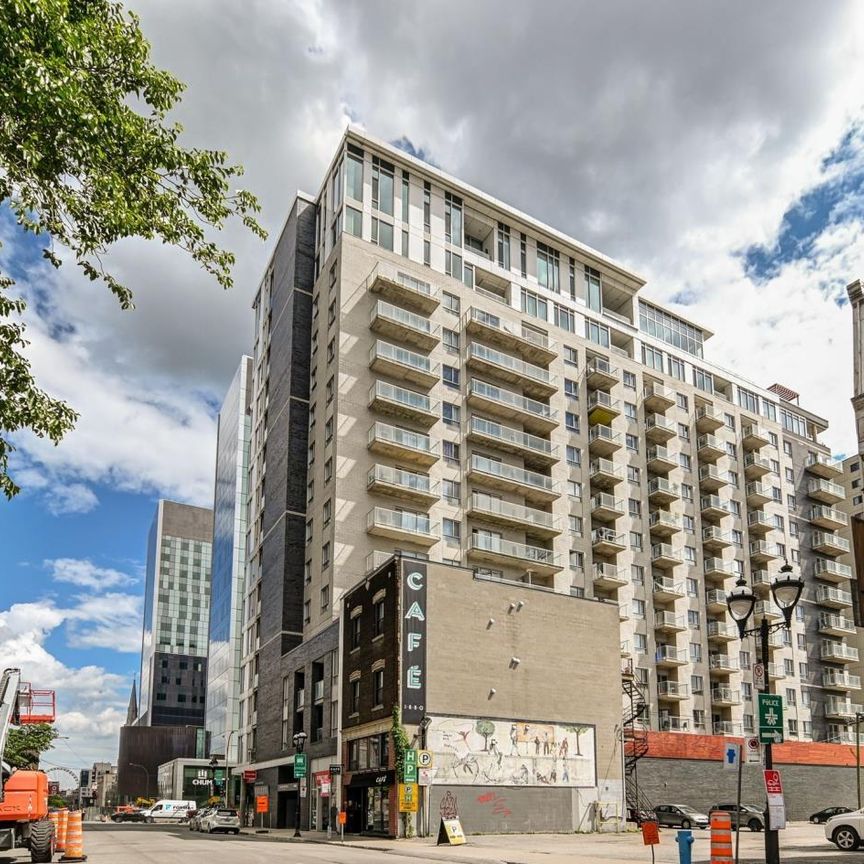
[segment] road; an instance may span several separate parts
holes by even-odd
[[[468,864],[629,864],[652,861],[649,849],[643,847],[639,834],[609,835],[526,835],[469,837],[469,844],[461,848],[435,847],[428,839],[396,842],[366,839],[338,844],[290,841],[288,831],[270,835],[210,836],[190,832],[184,826],[110,825],[85,825],[85,849],[89,864],[239,864],[377,864],[384,860],[397,864],[417,864],[421,862],[464,862]],[[781,834],[782,864],[822,864],[837,861],[861,864],[864,853],[841,853],[824,839],[822,826],[794,823]],[[741,835],[741,864],[759,864],[764,861],[764,836],[744,831]],[[675,830],[664,830],[655,852],[656,864],[678,864]],[[709,837],[707,831],[696,831],[693,864],[709,862]],[[0,864],[27,864],[30,855],[0,853]]]

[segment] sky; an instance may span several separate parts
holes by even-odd
[[[50,271],[39,258],[39,247],[0,214],[0,268],[11,271],[30,301],[28,354],[42,386],[80,411],[78,426],[58,447],[20,434],[11,467],[24,492],[10,504],[0,502],[0,658],[23,666],[34,686],[58,688],[60,742],[46,759],[72,769],[117,756],[117,734],[139,662],[142,579],[147,531],[159,496],[211,506],[216,412],[242,353],[251,351],[251,300],[296,190],[315,193],[347,122],[354,122],[624,263],[649,279],[643,293],[715,331],[705,356],[765,386],[779,381],[801,393],[801,403],[831,421],[823,440],[840,454],[855,448],[851,407],[851,318],[844,285],[864,274],[864,7],[853,1],[816,5],[798,0],[713,4],[567,0],[522,4],[364,0],[248,0],[139,0],[131,5],[152,45],[154,61],[186,81],[187,91],[173,118],[184,124],[184,143],[226,150],[247,169],[241,185],[259,195],[270,240],[262,243],[234,224],[219,239],[238,255],[234,289],[224,292],[177,250],[139,240],[122,241],[105,258],[109,269],[135,291],[136,311],[122,312],[105,288],[85,281],[72,265]]]

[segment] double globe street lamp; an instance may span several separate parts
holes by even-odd
[[[767,668],[769,647],[769,634],[781,629],[790,629],[793,612],[800,599],[804,584],[800,576],[793,575],[792,568],[787,561],[771,584],[771,593],[775,603],[783,615],[784,621],[769,625],[768,618],[764,613],[756,627],[747,630],[747,623],[755,611],[756,596],[742,574],[738,579],[735,586],[727,595],[726,600],[729,613],[737,625],[742,640],[748,635],[758,635],[760,639],[760,657],[764,670],[761,693],[769,693]],[[765,864],[780,864],[778,830],[771,828],[770,817],[766,806]],[[773,769],[772,745],[768,742],[765,746],[765,769]]]

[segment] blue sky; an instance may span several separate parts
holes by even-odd
[[[106,259],[111,271],[135,290],[137,310],[122,314],[105,289],[84,280],[69,263],[56,273],[40,259],[40,241],[23,237],[0,215],[0,268],[10,268],[31,299],[28,351],[41,384],[82,412],[77,429],[58,447],[20,435],[12,467],[26,491],[10,504],[0,503],[0,652],[25,666],[35,684],[58,687],[62,712],[58,726],[70,739],[57,760],[113,758],[132,673],[139,667],[134,648],[147,531],[158,496],[211,506],[216,409],[243,353],[251,352],[252,298],[296,189],[315,192],[348,119],[620,260],[647,277],[646,297],[674,304],[715,332],[705,355],[765,386],[780,380],[832,423],[826,441],[840,453],[855,446],[851,410],[851,323],[842,302],[847,281],[864,274],[864,61],[861,38],[864,8],[854,1],[829,4],[814,22],[811,4],[791,0],[780,17],[768,6],[742,6],[736,15],[705,5],[554,2],[517,8],[503,21],[495,2],[418,4],[258,3],[253,17],[228,0],[134,2],[157,61],[189,85],[176,115],[190,143],[219,147],[246,166],[245,185],[260,196],[271,239],[264,245],[233,225],[219,239],[237,254],[236,287],[224,293],[177,251],[136,240],[120,243]],[[541,45],[528,64],[512,62],[529,45]],[[616,53],[608,53],[608,33],[616,33]]]

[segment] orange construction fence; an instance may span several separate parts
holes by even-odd
[[[710,864],[732,864],[734,859],[733,852],[731,822],[731,814],[724,811],[715,811],[710,814]]]
[[[79,862],[86,861],[83,844],[82,815],[81,811],[78,810],[69,812],[66,840],[66,852],[60,860],[62,862]]]

